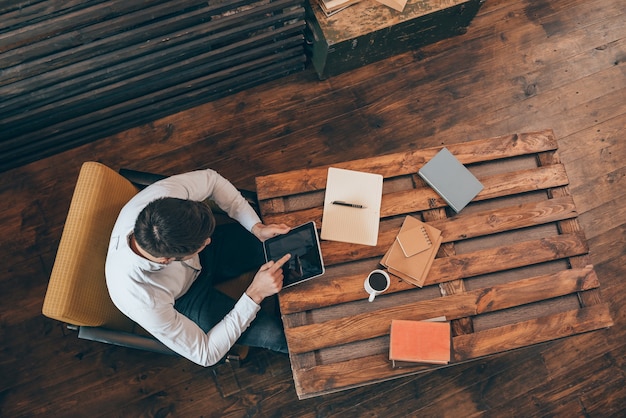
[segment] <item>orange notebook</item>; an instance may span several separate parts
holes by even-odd
[[[382,259],[381,264],[388,269],[390,273],[408,282],[420,287],[424,284],[425,280],[435,258],[442,241],[441,231],[424,223],[417,219],[411,216],[407,216],[394,242]]]
[[[449,364],[451,357],[451,334],[449,322],[431,321],[392,320],[390,335],[390,342],[389,359],[394,363],[394,367],[398,366],[405,362],[435,364]]]

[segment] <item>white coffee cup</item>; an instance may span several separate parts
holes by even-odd
[[[390,284],[390,280],[389,275],[384,270],[377,269],[370,272],[364,283],[364,287],[366,291],[369,295],[369,302],[372,302],[376,296],[384,292],[389,288]]]

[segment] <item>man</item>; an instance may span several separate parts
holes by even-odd
[[[202,366],[208,366],[216,363],[225,356],[235,342],[286,352],[286,342],[279,317],[260,311],[260,302],[281,290],[283,277],[282,266],[289,258],[289,254],[276,262],[264,263],[262,243],[265,239],[290,231],[286,225],[264,225],[256,213],[233,185],[213,170],[200,170],[167,178],[147,187],[130,200],[121,211],[113,229],[106,262],[107,284],[113,303],[126,315],[175,352]],[[214,289],[213,284],[259,268],[252,282],[240,299],[235,301]],[[232,218],[239,222],[216,228],[213,214],[203,201],[208,198],[212,200]]]

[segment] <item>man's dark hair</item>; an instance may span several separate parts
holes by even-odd
[[[209,207],[206,203],[169,197],[164,197],[151,202],[141,211],[135,223],[133,232],[136,242],[151,255],[155,257],[178,258],[190,255],[198,251],[211,236],[215,228],[215,219]]]

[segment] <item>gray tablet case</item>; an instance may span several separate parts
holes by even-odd
[[[447,149],[445,147],[438,153],[419,170],[419,174],[449,205],[456,213],[460,212],[484,187],[472,173]]]

